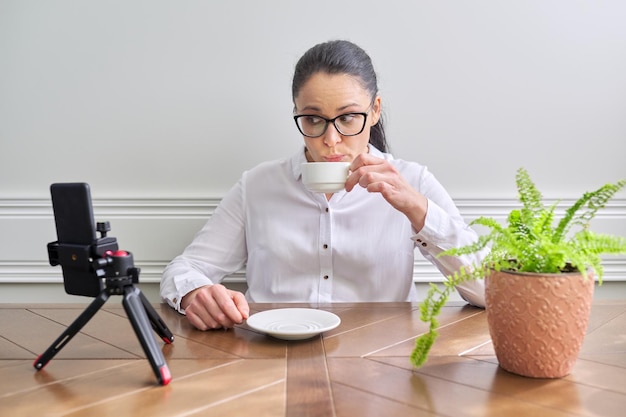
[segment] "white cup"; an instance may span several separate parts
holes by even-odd
[[[302,180],[305,186],[311,191],[321,193],[330,193],[339,191],[345,188],[345,183],[349,173],[350,162],[309,162],[301,164],[302,174]]]

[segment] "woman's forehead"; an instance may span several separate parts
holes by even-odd
[[[369,98],[369,94],[358,78],[348,74],[331,74],[319,72],[310,77],[303,85],[295,99],[295,103],[299,110],[306,108],[319,108],[331,106],[337,109],[348,107],[352,105],[357,106],[366,104]]]

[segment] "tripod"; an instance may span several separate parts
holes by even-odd
[[[134,284],[138,282],[139,268],[134,267],[133,258],[130,252],[118,250],[107,250],[102,257],[92,261],[97,276],[105,278],[105,285],[94,300],[74,322],[61,334],[47,350],[36,359],[33,365],[39,371],[68,343],[97,312],[101,308],[111,295],[122,295],[124,308],[135,332],[155,374],[160,385],[167,385],[171,380],[171,375],[162,353],[151,333],[150,326],[162,339],[167,344],[173,343],[174,338],[172,334],[143,294]],[[63,246],[75,246],[73,245],[63,245],[53,241],[49,246],[51,264],[56,253],[63,253]]]

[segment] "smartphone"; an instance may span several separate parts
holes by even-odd
[[[95,225],[89,184],[84,183],[54,183],[50,188],[58,241],[49,244],[49,253],[52,244],[59,262],[50,264],[61,264],[63,274],[65,291],[69,294],[95,297],[103,290],[103,282],[95,273],[91,263],[94,255],[93,251],[98,239]]]

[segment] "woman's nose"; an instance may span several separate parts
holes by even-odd
[[[324,134],[324,142],[327,146],[331,147],[338,143],[342,141],[342,139],[341,135],[333,123],[330,123],[325,133]]]

